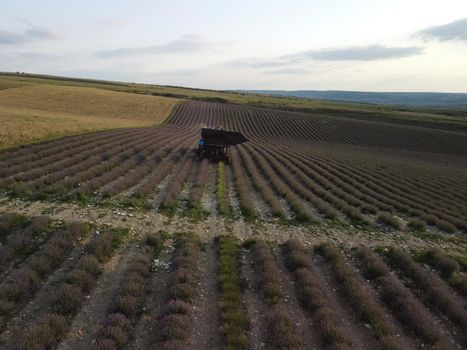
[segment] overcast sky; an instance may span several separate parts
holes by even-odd
[[[239,0],[233,1],[195,0],[94,0],[0,0],[0,71],[21,71],[80,77],[221,89],[315,89],[334,90],[467,92],[467,0]]]

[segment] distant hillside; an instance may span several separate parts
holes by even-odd
[[[467,108],[467,93],[434,93],[412,92],[369,92],[347,91],[339,91],[299,90],[294,91],[276,90],[249,90],[243,92],[251,92],[255,93],[306,98],[320,99],[340,101],[360,103],[377,104],[397,106],[418,107],[460,108]]]

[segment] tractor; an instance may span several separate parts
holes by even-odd
[[[197,153],[199,160],[206,158],[216,162],[218,161],[222,161],[229,165],[230,159],[230,147],[248,141],[240,132],[234,131],[229,131],[221,129],[205,128],[201,128],[201,139],[199,140]]]

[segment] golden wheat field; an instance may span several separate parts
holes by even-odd
[[[166,119],[179,100],[172,98],[118,92],[85,87],[78,87],[25,84],[12,84],[8,81],[0,82],[0,123],[2,127],[0,131],[0,149],[37,140],[57,137],[85,132],[117,128],[140,127],[158,125]]]

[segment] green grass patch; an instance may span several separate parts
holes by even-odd
[[[218,172],[217,183],[216,194],[218,202],[218,209],[221,215],[228,217],[231,217],[231,209],[228,200],[228,192],[225,179],[226,178],[225,171],[225,166],[223,162],[218,162]]]
[[[134,195],[126,198],[121,201],[120,203],[124,208],[128,208],[130,207],[138,209],[146,210],[150,210],[152,207],[150,202],[148,198],[148,196],[138,196]]]
[[[169,205],[164,206],[162,205],[161,204],[160,211],[161,213],[171,218],[175,216],[177,209],[177,204],[178,203],[174,202]]]
[[[148,247],[150,247],[151,253],[152,256],[155,257],[159,256],[164,246],[166,241],[170,238],[170,236],[168,232],[164,230],[158,230],[160,231],[148,233],[145,239],[145,242]]]
[[[190,217],[190,222],[195,223],[204,220],[209,216],[209,212],[201,207],[199,206],[195,206],[189,205],[187,209],[186,210],[186,216]]]
[[[241,277],[240,269],[241,265],[241,253],[240,246],[236,238],[230,235],[226,235],[216,237],[216,241],[218,250],[219,267],[218,278],[221,289],[221,302],[222,330],[226,343],[226,349],[246,349],[246,330],[248,322],[242,304],[242,291],[244,286],[244,282]]]

